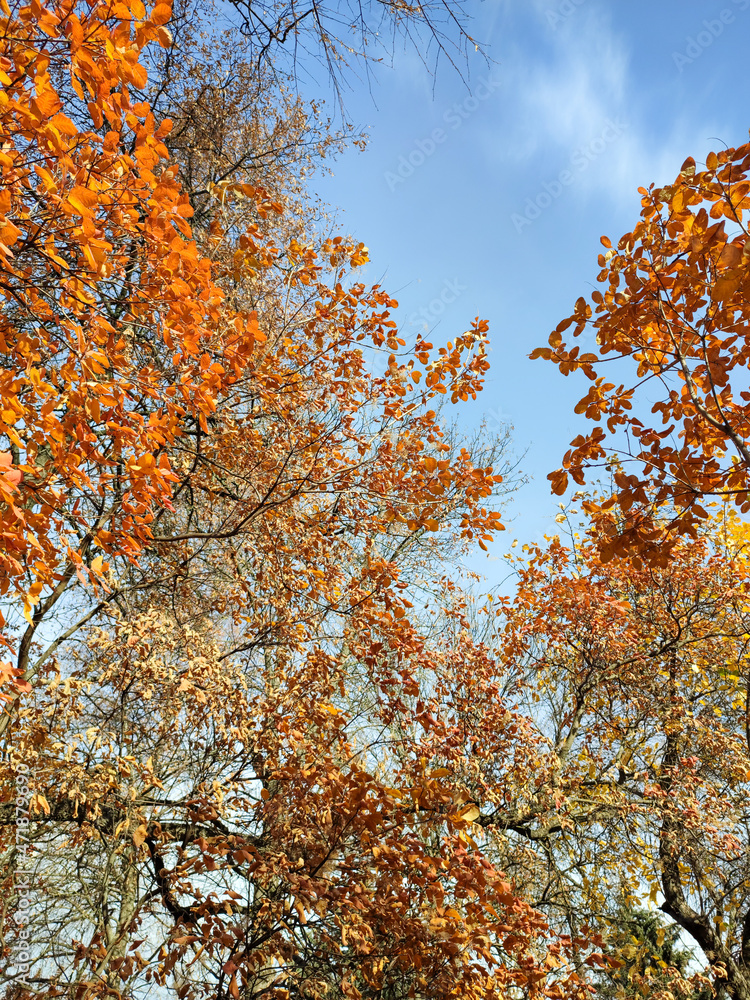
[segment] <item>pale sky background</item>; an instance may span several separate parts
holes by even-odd
[[[545,475],[559,465],[569,441],[583,426],[572,410],[588,384],[582,376],[565,379],[551,364],[527,358],[571,308],[576,298],[594,289],[601,234],[615,239],[635,226],[641,206],[637,186],[672,182],[687,155],[702,162],[709,150],[746,142],[750,125],[748,44],[750,37],[750,0],[695,2],[685,0],[467,0],[466,9],[475,18],[469,28],[493,61],[488,68],[478,55],[471,59],[466,83],[444,62],[434,80],[413,51],[397,50],[392,67],[380,66],[371,81],[357,81],[345,97],[349,117],[371,135],[367,150],[346,152],[334,166],[334,176],[316,178],[317,191],[340,210],[340,226],[368,245],[371,259],[364,279],[382,282],[401,304],[398,318],[407,340],[426,320],[436,345],[467,328],[474,315],[489,319],[492,342],[489,382],[476,403],[460,408],[468,432],[482,421],[513,423],[515,451],[527,453],[521,467],[534,478],[516,498],[508,531],[495,544],[492,556],[502,556],[514,536],[525,542],[554,531],[559,499],[551,496]]]

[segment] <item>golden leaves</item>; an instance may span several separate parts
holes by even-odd
[[[132,832],[132,841],[136,847],[140,847],[145,841],[148,835],[148,824],[142,823]]]
[[[98,205],[98,198],[96,192],[81,186],[77,186],[72,189],[67,198],[67,200],[76,213],[82,216],[91,216],[94,210]]]
[[[616,499],[632,522],[620,542],[608,547],[610,554],[630,546],[653,553],[658,507],[674,500],[680,511],[672,525],[689,532],[702,517],[701,497],[732,495],[741,509],[750,511],[745,488],[750,482],[750,454],[745,445],[750,419],[750,405],[733,386],[745,386],[750,358],[749,271],[745,236],[727,237],[725,218],[740,224],[750,190],[747,147],[710,154],[706,171],[699,171],[690,157],[672,186],[644,189],[640,223],[620,240],[614,253],[609,239],[601,238],[607,253],[599,256],[600,280],[606,290],[592,293],[594,309],[579,297],[573,312],[550,334],[550,348],[536,348],[531,357],[552,360],[564,375],[581,370],[594,384],[575,409],[592,421],[606,420],[606,434],[599,429],[576,440],[565,458],[565,467],[579,484],[588,470],[614,451],[625,452],[642,470],[616,491]],[[639,408],[645,384],[655,385],[654,379],[663,380],[663,394],[649,403],[664,425],[654,427]],[[596,349],[584,355],[563,343],[563,332],[574,323],[574,337],[589,327],[596,340]],[[623,371],[631,370],[630,382],[620,386],[603,380],[603,362],[620,359]],[[565,491],[565,477],[561,471],[552,475],[554,492]],[[675,428],[685,445],[676,449],[670,442],[670,428]],[[667,388],[674,376],[683,384],[681,390]]]
[[[17,488],[23,480],[23,473],[12,465],[12,454],[8,452],[2,452],[0,455],[0,490],[11,488]],[[4,411],[0,416],[9,422],[16,419],[14,411]]]
[[[150,12],[137,0],[106,8],[74,3],[54,45],[56,79],[71,77],[81,105],[72,122],[49,101],[35,109],[28,103],[45,89],[19,84],[9,127],[16,174],[2,211],[19,233],[3,272],[23,315],[3,313],[3,410],[18,424],[20,461],[2,463],[0,521],[5,586],[16,586],[34,623],[59,580],[96,589],[111,623],[69,652],[71,673],[38,691],[49,725],[45,778],[54,771],[48,805],[76,810],[68,847],[94,833],[126,868],[148,843],[152,863],[144,866],[143,916],[167,927],[158,975],[176,968],[186,942],[218,958],[235,945],[236,964],[224,962],[230,993],[246,993],[255,967],[294,969],[292,937],[303,925],[338,990],[352,969],[377,983],[416,967],[434,995],[496,996],[496,974],[510,991],[524,988],[543,922],[503,878],[482,842],[480,805],[468,796],[453,695],[465,701],[470,681],[495,740],[507,732],[487,652],[470,639],[459,597],[435,587],[445,629],[421,628],[422,586],[438,579],[436,532],[484,545],[502,526],[492,501],[501,478],[488,463],[449,445],[428,402],[442,394],[461,402],[480,392],[487,369],[487,323],[480,320],[443,347],[423,341],[404,364],[392,297],[349,277],[369,256],[363,244],[339,237],[323,243],[291,235],[279,204],[255,186],[226,183],[212,188],[214,217],[199,248],[186,221],[192,212],[161,141],[169,132],[129,90],[146,82],[141,47],[165,39],[166,4]],[[263,949],[248,948],[234,900],[257,901],[252,930]],[[33,16],[23,24],[40,85],[45,69]],[[375,376],[363,360],[364,349],[385,352],[388,370]],[[421,541],[407,574],[398,563],[413,531]],[[204,892],[206,871],[240,890]],[[369,730],[385,735],[373,752],[360,752]],[[118,722],[102,716],[115,703]],[[391,965],[394,940],[401,965]],[[182,924],[196,934],[172,934]]]
[[[460,820],[467,823],[473,823],[480,815],[480,810],[476,804],[470,803],[461,810],[457,815]]]
[[[519,591],[505,615],[508,626],[502,639],[510,667],[520,659],[534,689],[551,689],[560,700],[558,740],[551,750],[555,817],[576,816],[569,829],[574,839],[597,828],[596,857],[588,857],[590,876],[577,871],[576,883],[596,911],[616,885],[651,886],[651,899],[673,890],[663,875],[665,854],[683,858],[691,852],[691,865],[679,864],[677,893],[707,891],[728,875],[745,849],[746,833],[738,822],[750,772],[744,737],[746,706],[736,696],[738,667],[746,673],[745,646],[748,624],[746,597],[747,556],[722,513],[706,522],[698,539],[680,538],[665,566],[646,565],[631,556],[603,563],[598,541],[600,506],[586,536],[565,548],[557,538],[533,549],[520,575]],[[608,816],[605,835],[597,826],[601,815]],[[601,894],[600,884],[611,871],[613,879]],[[540,819],[549,801],[541,794]],[[736,526],[740,519],[730,514],[729,525]],[[623,854],[623,844],[637,848]]]
[[[75,522],[84,538],[90,526],[77,510],[63,512],[67,498],[86,488],[105,497],[115,489],[113,470],[120,462],[130,481],[123,484],[129,511],[119,524],[96,534],[107,550],[134,553],[149,538],[154,511],[169,504],[174,475],[164,454],[157,464],[154,455],[176,436],[186,411],[212,412],[215,396],[236,378],[254,345],[253,323],[234,340],[231,372],[216,363],[208,372],[196,371],[193,360],[203,340],[211,340],[221,293],[211,282],[209,262],[200,259],[184,218],[190,214],[187,199],[169,170],[153,173],[167,152],[161,141],[172,123],[157,124],[146,103],[131,104],[123,83],[143,86],[147,77],[138,55],[172,14],[168,4],[157,5],[148,23],[141,2],[110,7],[53,3],[48,10],[33,4],[18,11],[0,46],[0,61],[8,78],[2,115],[6,182],[0,195],[0,258],[6,297],[16,304],[0,323],[0,342],[6,375],[0,382],[0,412],[4,432],[21,453],[20,468],[28,468],[42,440],[49,453],[44,477],[14,469],[0,475],[1,588],[18,587],[28,621],[42,591],[55,580],[61,564],[70,558],[82,582],[88,578],[79,552],[67,550],[66,533]],[[159,377],[153,368],[135,369],[131,361],[134,323],[157,343],[167,342],[183,368]],[[76,95],[87,98],[88,120],[71,121],[50,81],[50,58],[60,78],[71,77]],[[109,321],[112,296],[135,264],[141,281],[118,301],[129,317],[124,340]],[[143,405],[158,419],[143,422],[136,409]],[[92,563],[95,578],[104,565],[101,553]],[[134,135],[135,156],[128,153],[129,132]],[[110,128],[103,141],[98,131],[106,121]],[[66,43],[49,49],[50,37]],[[139,20],[134,41],[131,30],[134,18]]]

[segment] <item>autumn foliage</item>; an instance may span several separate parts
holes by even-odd
[[[750,509],[748,490],[750,471],[750,399],[747,392],[747,368],[750,363],[747,218],[750,184],[750,145],[710,154],[702,171],[690,157],[671,186],[641,189],[643,207],[639,223],[614,246],[603,236],[599,280],[606,288],[591,295],[592,305],[580,297],[571,316],[562,321],[549,338],[549,347],[537,349],[532,356],[552,360],[565,375],[581,370],[592,384],[575,409],[598,426],[574,439],[561,469],[551,475],[554,492],[564,493],[569,477],[582,486],[588,469],[601,469],[615,451],[622,459],[614,474],[613,500],[625,514],[625,523],[613,523],[602,510],[603,551],[610,553],[628,547],[662,559],[669,549],[664,520],[665,505],[674,507],[668,525],[680,532],[694,532],[696,523],[706,517],[705,498],[727,498],[746,514]],[[591,334],[584,347],[566,345],[562,335],[572,326],[573,338]]]
[[[11,446],[2,459],[3,588],[16,587],[23,596],[27,621],[46,588],[57,589],[76,573],[84,580],[100,571],[103,558],[89,559],[89,552],[124,554],[134,559],[149,538],[155,511],[169,507],[176,481],[167,448],[190,426],[206,429],[206,419],[247,367],[256,339],[261,339],[254,310],[222,309],[224,295],[213,279],[224,270],[199,253],[187,222],[193,211],[165,158],[169,121],[157,124],[145,103],[130,100],[130,92],[147,81],[138,55],[148,43],[170,44],[162,26],[171,12],[163,3],[147,15],[141,5],[62,5],[42,9],[31,6],[7,13],[4,59],[3,149],[4,275],[2,432]],[[248,259],[260,265],[281,251],[256,246],[257,226],[247,222],[232,264],[235,274]],[[293,284],[310,283],[315,277],[314,254],[294,244],[289,252],[294,268]],[[219,197],[234,195],[254,204],[259,217],[279,209],[247,184],[228,192],[225,184]],[[438,385],[464,347],[464,341],[428,375],[428,385]],[[454,385],[456,395],[472,391],[471,377]],[[340,263],[348,259],[345,245],[330,248]],[[353,317],[358,291],[348,295],[349,323]]]
[[[551,717],[561,720],[555,734],[554,785],[575,790],[559,826],[573,829],[582,910],[601,908],[615,897],[632,909],[642,900],[642,885],[651,883],[651,898],[698,946],[721,996],[750,997],[750,899],[747,893],[748,698],[747,525],[736,517],[749,512],[750,434],[747,211],[750,186],[750,146],[710,153],[702,170],[690,157],[671,186],[643,189],[640,222],[615,245],[602,236],[599,281],[606,287],[579,301],[533,356],[553,361],[565,375],[581,371],[592,383],[575,410],[597,426],[574,439],[560,469],[550,475],[554,493],[565,494],[571,478],[579,487],[598,474],[604,495],[577,494],[589,519],[587,541],[565,548],[558,541],[535,553],[522,574],[521,602],[511,618],[526,623],[505,648],[530,657],[550,690]],[[562,339],[569,328],[585,345],[573,347]],[[597,851],[585,847],[588,829],[596,835]],[[675,991],[691,994],[675,970]],[[517,645],[523,634],[536,636],[530,646]],[[601,860],[615,875],[613,882],[597,866]],[[706,983],[694,986],[693,995],[705,996]],[[614,854],[628,843],[625,860]],[[583,756],[571,752],[579,741]]]
[[[731,513],[703,510],[701,496],[732,496],[746,510],[745,403],[728,379],[745,365],[743,206],[747,152],[729,150],[699,174],[687,163],[674,188],[645,192],[643,222],[601,261],[609,292],[596,300],[598,351],[583,356],[561,344],[568,325],[581,334],[593,317],[583,301],[540,354],[589,375],[594,386],[580,410],[633,432],[648,473],[639,479],[613,460],[617,498],[583,497],[591,518],[567,545],[555,535],[510,561],[517,575],[514,597],[483,594],[460,562],[498,536],[514,467],[504,439],[463,440],[450,426],[449,409],[478,396],[487,372],[488,325],[479,318],[441,347],[422,336],[407,350],[391,294],[362,280],[366,246],[328,231],[305,194],[308,175],[341,140],[315,107],[306,110],[268,51],[305,30],[332,57],[337,51],[328,6],[175,4],[70,0],[22,5],[0,0],[0,166],[0,604],[2,760],[0,774],[0,941],[10,997],[132,997],[405,1000],[591,997],[605,970],[620,969],[612,927],[621,909],[655,902],[701,949],[708,973],[659,967],[658,989],[687,998],[715,984],[737,1000],[750,998],[747,802],[747,530]],[[656,411],[683,430],[681,446],[637,421],[634,391],[603,382],[597,366],[611,352],[669,388]],[[393,23],[435,28],[452,1],[382,7]],[[575,441],[565,466],[580,484],[589,465],[611,457],[599,432]],[[34,910],[13,910],[24,877]],[[674,514],[669,545],[645,561]]]
[[[131,95],[149,84],[144,63],[173,44],[168,5],[147,10],[135,2],[3,7],[3,133],[2,502],[5,683],[3,789],[4,889],[12,895],[17,871],[34,871],[33,957],[15,966],[18,986],[39,995],[128,995],[166,988],[180,997],[415,996],[577,995],[583,987],[574,959],[594,946],[585,935],[549,938],[541,911],[522,898],[478,833],[479,810],[465,778],[472,765],[461,725],[471,670],[487,671],[486,652],[471,637],[454,583],[442,577],[441,562],[500,530],[501,449],[463,447],[441,426],[436,403],[476,397],[486,371],[486,324],[480,321],[437,351],[423,337],[404,358],[389,294],[356,280],[367,253],[360,243],[308,235],[245,166],[197,191],[180,180],[186,163],[169,158],[169,126]],[[30,840],[21,849],[14,840],[14,778],[22,766],[29,775]],[[2,926],[8,963],[31,930],[10,917]],[[502,710],[491,746],[510,745],[517,723]],[[371,362],[379,352],[387,357],[384,375]],[[189,223],[199,200],[201,228]]]
[[[507,670],[514,671],[539,728],[540,748],[533,785],[505,819],[501,812],[494,822],[508,822],[537,847],[535,864],[530,863],[560,914],[597,913],[616,919],[618,904],[632,907],[643,899],[660,906],[702,954],[717,983],[734,999],[750,996],[750,904],[746,807],[749,789],[747,639],[749,628],[747,526],[725,510],[703,524],[698,538],[677,540],[670,560],[660,568],[626,556],[603,562],[596,530],[565,543],[556,536],[518,560],[519,590],[505,613],[498,643]]]
[[[255,326],[251,317],[238,315],[231,327],[220,317],[221,293],[212,280],[209,263],[198,254],[187,220],[193,211],[165,159],[169,122],[155,123],[147,105],[131,99],[131,91],[145,84],[146,74],[138,55],[149,42],[169,43],[163,27],[171,8],[163,4],[148,12],[137,4],[38,4],[4,10],[2,61],[2,272],[3,315],[0,324],[3,364],[0,432],[9,444],[1,479],[2,592],[14,589],[21,594],[29,623],[35,606],[59,592],[76,573],[84,581],[101,572],[103,557],[113,551],[135,558],[149,535],[155,510],[169,505],[175,478],[167,451],[189,418],[204,423],[253,350]]]

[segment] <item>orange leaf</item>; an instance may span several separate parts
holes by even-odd
[[[91,215],[97,203],[97,196],[95,192],[87,188],[80,186],[75,186],[69,194],[67,200],[77,213],[84,217]]]
[[[161,26],[169,22],[172,17],[172,9],[170,5],[165,3],[160,3],[155,6],[152,12],[149,19],[154,26]]]

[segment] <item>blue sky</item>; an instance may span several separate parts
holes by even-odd
[[[550,495],[546,474],[558,466],[570,440],[582,427],[572,408],[585,390],[585,379],[565,378],[548,363],[527,360],[579,296],[594,289],[601,234],[617,239],[638,221],[640,185],[671,183],[688,154],[701,161],[710,149],[746,142],[749,124],[747,42],[750,35],[750,0],[726,0],[714,3],[685,0],[467,0],[471,31],[492,60],[488,67],[478,54],[471,62],[466,82],[445,63],[434,80],[414,51],[397,50],[392,67],[379,66],[371,80],[356,81],[346,97],[347,113],[371,137],[366,151],[348,150],[334,165],[334,176],[316,178],[317,191],[339,210],[340,227],[365,242],[372,257],[365,278],[382,282],[401,304],[398,318],[407,339],[427,324],[438,343],[465,329],[476,314],[490,321],[492,343],[490,378],[477,402],[462,409],[461,420],[469,432],[485,418],[491,428],[504,420],[513,422],[515,449],[526,454],[521,467],[534,478],[516,499],[508,533],[495,544],[494,556],[506,551],[512,536],[524,542],[553,531],[558,500]]]

